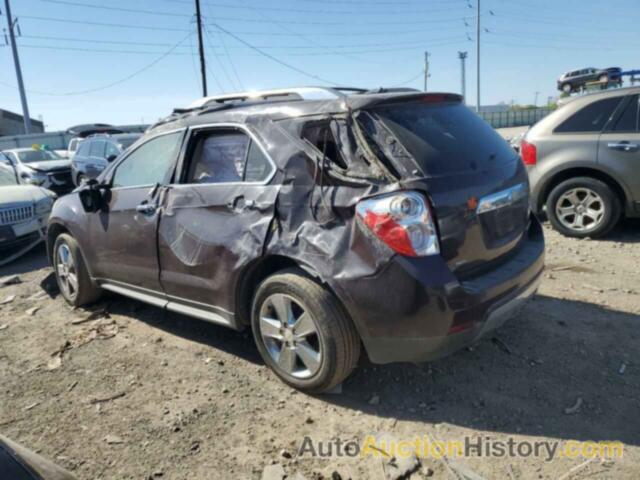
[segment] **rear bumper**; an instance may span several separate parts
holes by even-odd
[[[359,330],[366,350],[372,363],[409,362],[421,362],[441,358],[474,342],[499,327],[508,319],[514,317],[527,300],[537,291],[544,265],[544,238],[539,222],[532,217],[530,227],[521,243],[508,259],[488,272],[464,281],[458,280],[440,257],[429,257],[418,259],[396,257],[389,267],[374,279],[360,279],[357,285],[347,285],[349,300],[345,303]]]

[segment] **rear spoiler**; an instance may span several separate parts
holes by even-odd
[[[410,92],[368,95],[359,95],[349,96],[344,100],[349,108],[353,110],[357,110],[371,108],[378,106],[412,102],[439,103],[460,103],[464,100],[461,95],[453,93],[444,93],[436,92],[430,93],[414,91]]]

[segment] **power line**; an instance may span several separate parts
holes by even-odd
[[[468,19],[472,17],[458,17],[422,20],[373,22],[369,21],[360,22],[346,21],[334,21],[322,22],[317,20],[313,21],[295,20],[280,20],[280,23],[299,25],[321,25],[325,26],[336,25],[351,25],[359,23],[370,25],[417,25],[448,22],[452,21],[457,22],[464,18]],[[191,15],[172,12],[167,12],[151,10],[136,9],[103,5],[89,4],[77,1],[65,0],[40,0],[46,2],[71,6],[132,13],[156,15],[174,17],[191,17]],[[255,23],[271,23],[271,20],[259,19],[251,19],[240,17],[231,17],[217,16],[215,20],[220,21]]]
[[[230,54],[225,41],[222,35],[219,35],[220,41],[225,53],[227,59],[230,65],[234,75],[241,89],[245,91],[245,88]],[[212,9],[209,5],[209,11],[213,14]],[[205,27],[207,31],[208,31],[208,27]],[[211,16],[213,19],[214,17],[212,14]]]
[[[212,24],[221,31],[265,57],[291,70],[313,79],[321,81],[321,82],[333,85],[339,85],[336,83],[305,71],[279,59],[259,48],[254,46],[217,24]]]
[[[383,11],[372,11],[368,9],[352,10],[322,10],[281,7],[263,6],[254,6],[213,2],[202,2],[207,6],[235,10],[248,10],[265,12],[292,13],[323,15],[346,15],[353,14],[361,16],[379,16],[400,15],[413,15],[419,13],[425,13],[429,14],[456,11],[458,7],[451,8],[437,9],[430,8],[426,9],[418,9],[412,8],[411,10],[399,11],[393,11],[386,9]],[[161,0],[161,1],[180,4],[189,3],[189,0]],[[450,2],[444,1],[442,3],[450,6]]]
[[[205,38],[210,48],[213,53],[215,59],[232,89],[237,89],[236,85],[228,70],[222,61],[216,50],[217,47],[212,43],[212,35],[209,29],[205,27]]]
[[[122,28],[138,30],[165,31],[188,32],[188,29],[157,26],[149,26],[137,24],[99,22],[61,18],[26,15],[21,15],[20,18],[39,21],[87,25],[114,28]],[[359,32],[354,32],[351,28],[349,31],[325,33],[327,32],[305,32],[306,36],[356,37],[371,36],[379,37],[382,32],[396,36],[398,35],[423,34],[425,29],[382,30]],[[267,32],[245,31],[233,30],[232,32],[238,35],[251,36],[288,37],[301,35],[297,33]],[[429,31],[443,30],[448,31],[458,30],[458,27],[449,26],[443,27],[429,27]]]
[[[189,32],[189,30],[169,27],[158,27],[135,24],[109,23],[80,20],[75,20],[63,18],[59,18],[25,15],[21,15],[20,19],[30,19],[34,20],[55,22],[85,25],[100,26],[112,28],[127,28],[139,30],[169,31],[184,32]]]
[[[192,34],[190,31],[189,34],[161,55],[141,68],[124,77],[117,80],[101,86],[89,89],[62,93],[58,93],[46,92],[34,90],[30,90],[29,93],[50,96],[61,96],[59,97],[82,95],[92,93],[110,88],[123,83],[135,77],[148,70],[170,55],[176,49],[186,41]],[[13,88],[17,88],[15,86],[2,82],[3,85]]]

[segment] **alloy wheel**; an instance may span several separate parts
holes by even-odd
[[[283,294],[273,294],[265,299],[260,309],[259,325],[261,338],[271,358],[277,367],[286,374],[301,379],[309,378],[316,374],[321,367],[322,359],[322,349],[317,327],[313,318],[306,307],[290,296]]]
[[[69,246],[65,243],[61,243],[58,247],[56,254],[56,274],[57,272],[59,286],[66,298],[74,298],[78,291],[78,277],[75,262]]]
[[[605,205],[600,195],[588,188],[581,187],[571,189],[563,193],[558,200],[556,206],[556,215],[561,224],[572,230],[582,232],[587,232],[595,229],[602,223],[605,213]]]

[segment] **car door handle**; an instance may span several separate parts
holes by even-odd
[[[638,144],[627,142],[610,142],[612,143],[608,143],[608,148],[615,150],[623,151],[627,152],[634,151],[638,150],[640,147]]]
[[[243,196],[239,196],[230,201],[227,203],[227,207],[231,210],[236,211],[255,209],[257,206],[255,201],[251,199],[247,199]]]
[[[142,203],[136,207],[136,211],[145,215],[153,215],[156,211],[157,207],[152,204],[146,203]]]

